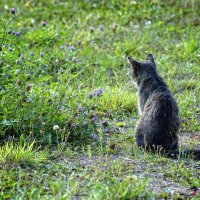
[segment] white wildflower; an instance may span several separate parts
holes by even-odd
[[[53,130],[58,130],[59,128],[59,126],[58,125],[54,125],[53,128]]]

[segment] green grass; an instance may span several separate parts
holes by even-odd
[[[180,133],[180,148],[199,148],[200,134],[200,69],[200,33],[199,28],[200,4],[198,0],[140,1],[127,0],[97,1],[78,0],[60,1],[20,1],[2,0],[0,4],[0,143],[0,195],[2,199],[161,199],[200,198],[199,192],[195,193],[192,189],[200,188],[198,162],[189,158],[173,160],[156,155],[146,153],[136,147],[134,135],[134,127],[139,117],[137,109],[137,91],[130,79],[130,68],[126,57],[131,56],[139,60],[144,60],[149,52],[154,54],[159,74],[164,78],[177,101],[180,109],[181,126]],[[16,15],[10,13],[11,7],[16,9]],[[102,90],[103,94],[96,95]]]
[[[45,151],[41,152],[38,152],[36,148],[34,148],[34,142],[30,143],[32,144],[24,143],[23,145],[21,144],[14,144],[13,140],[12,142],[8,142],[4,145],[0,147],[0,165],[6,167],[6,166],[19,165],[29,165],[29,166],[37,164],[46,160],[46,158]]]

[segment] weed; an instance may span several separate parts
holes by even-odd
[[[32,144],[27,143],[21,144],[16,144],[12,141],[10,142],[8,142],[0,147],[0,162],[2,167],[17,165],[29,165],[27,166],[38,164],[46,160],[47,158],[47,154],[46,156],[45,151],[38,151],[35,147],[34,149],[34,144],[35,142],[30,143]]]

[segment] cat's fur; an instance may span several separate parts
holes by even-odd
[[[145,61],[137,61],[128,56],[128,59],[132,67],[132,78],[137,86],[139,95],[138,101],[138,105],[141,116],[135,128],[135,135],[138,146],[143,148],[147,150],[157,151],[161,151],[167,153],[171,157],[170,155],[178,155],[178,135],[180,125],[179,114],[178,106],[166,84],[161,77],[157,74],[156,66],[153,55],[149,54]],[[194,153],[200,156],[200,152],[193,150],[188,153]]]

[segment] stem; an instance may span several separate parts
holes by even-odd
[[[5,25],[4,26],[4,30],[3,37],[0,47],[1,51],[2,49],[2,45],[3,47],[4,43],[6,37],[7,29],[9,25],[15,18],[16,17],[12,17],[9,22]]]

